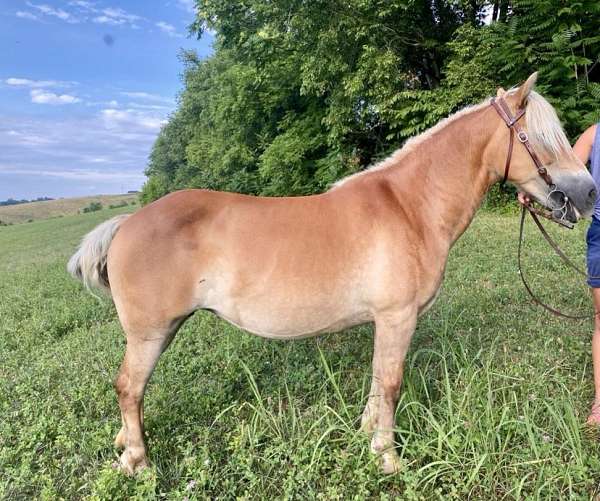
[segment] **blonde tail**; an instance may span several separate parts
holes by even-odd
[[[74,277],[82,281],[87,289],[97,288],[110,293],[110,288],[107,270],[107,257],[108,251],[114,236],[122,223],[129,215],[126,214],[117,216],[99,225],[84,237],[78,249],[68,262],[67,271]]]

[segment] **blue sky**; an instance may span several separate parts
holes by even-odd
[[[114,0],[2,0],[0,7],[0,45],[3,49],[0,59],[0,200],[11,198],[61,197],[121,192],[140,188],[144,181],[143,173],[151,147],[163,123],[175,107],[177,94],[182,88],[181,76],[182,68],[178,55],[182,48],[195,50],[202,57],[211,53],[212,36],[206,33],[200,41],[187,37],[187,27],[194,19],[193,0],[118,1]]]

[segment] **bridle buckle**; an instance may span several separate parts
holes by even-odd
[[[517,135],[518,140],[522,143],[526,143],[529,139],[527,134],[524,130],[520,130]]]

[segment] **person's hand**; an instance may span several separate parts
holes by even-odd
[[[517,197],[520,204],[523,205],[530,205],[531,203],[531,201],[530,196],[523,192],[518,192],[518,193]]]

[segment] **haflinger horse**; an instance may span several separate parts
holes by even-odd
[[[236,326],[268,339],[298,339],[369,322],[375,323],[372,383],[361,427],[372,435],[371,448],[379,456],[384,473],[396,471],[400,465],[394,442],[394,416],[403,375],[403,364],[419,316],[431,306],[439,292],[450,248],[469,225],[489,188],[503,177],[551,211],[558,211],[572,223],[591,213],[596,196],[595,184],[583,164],[574,156],[553,107],[533,89],[535,73],[521,86],[508,91],[499,88],[496,98],[462,110],[407,143],[383,162],[342,180],[321,195],[290,197],[260,197],[204,190],[183,190],[168,195],[129,215],[120,215],[98,226],[86,236],[68,264],[68,271],[89,287],[103,288],[111,294],[127,340],[125,355],[115,383],[123,424],[115,439],[116,446],[125,448],[120,460],[123,471],[131,474],[148,463],[143,435],[143,401],[146,385],[160,356],[185,320],[197,310],[208,310]],[[513,147],[513,129],[519,121],[518,138]]]

